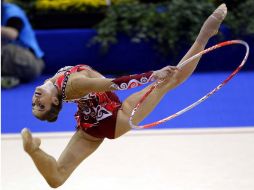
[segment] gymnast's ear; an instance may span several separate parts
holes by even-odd
[[[60,104],[58,103],[60,103],[58,98],[54,96],[53,98],[52,96],[52,103],[57,106]]]

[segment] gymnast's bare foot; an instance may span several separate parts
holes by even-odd
[[[35,152],[37,150],[38,150],[41,143],[41,140],[38,138],[33,138],[30,131],[26,128],[24,128],[21,133],[22,137],[24,150],[29,154],[31,154]]]
[[[227,8],[225,4],[221,4],[207,19],[203,25],[197,38],[197,42],[201,43],[202,44],[206,44],[209,39],[210,38],[218,33],[219,28],[222,22],[226,16],[227,14]]]

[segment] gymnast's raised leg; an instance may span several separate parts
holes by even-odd
[[[183,82],[192,74],[196,67],[200,59],[198,58],[184,66],[178,71],[173,71],[174,77],[168,77],[168,81],[166,80],[154,90],[150,94],[137,112],[133,119],[133,123],[136,124],[140,123],[156,106],[167,92],[179,85]],[[225,4],[222,4],[214,11],[212,15],[210,15],[203,25],[198,36],[196,40],[190,49],[182,59],[179,64],[198,53],[204,49],[209,39],[217,33],[219,28],[227,13],[227,8]],[[119,110],[117,120],[116,128],[115,137],[119,137],[131,129],[129,125],[129,119],[132,111],[138,102],[141,98],[147,91],[149,86],[148,87],[139,92],[136,93],[127,98],[123,103],[122,110]]]

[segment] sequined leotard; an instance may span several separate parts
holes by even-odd
[[[77,104],[78,109],[75,116],[77,123],[77,128],[83,130],[87,133],[95,137],[100,138],[105,138],[113,139],[114,137],[116,122],[117,113],[120,107],[121,107],[121,103],[119,99],[116,94],[110,91],[106,92],[92,92],[83,97],[79,99],[65,101],[65,88],[68,83],[68,79],[70,74],[84,70],[92,70],[92,68],[86,65],[78,65],[76,66],[68,66],[61,69],[57,72],[57,78],[55,84],[58,89],[62,91],[63,101],[68,102],[73,102]]]

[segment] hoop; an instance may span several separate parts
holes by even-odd
[[[246,50],[245,56],[244,57],[241,63],[224,81],[211,91],[201,98],[195,102],[183,109],[165,118],[158,121],[152,123],[139,126],[134,125],[132,122],[134,115],[144,101],[147,97],[162,81],[157,81],[146,93],[137,104],[135,108],[133,110],[129,119],[129,123],[131,127],[135,129],[139,129],[150,128],[156,125],[163,123],[172,119],[188,111],[207,99],[212,95],[218,91],[220,89],[234,77],[240,70],[243,67],[247,60],[249,53],[249,46],[245,41],[239,40],[230,40],[232,41],[227,41],[219,43],[213,46],[202,51],[191,57],[177,66],[179,68],[181,68],[190,62],[199,57],[209,52],[219,48],[225,46],[236,44],[240,44],[245,46]]]

